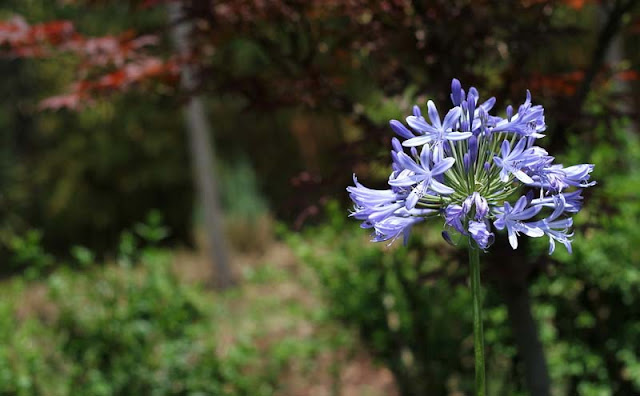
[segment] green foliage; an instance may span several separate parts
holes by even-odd
[[[268,208],[264,198],[259,189],[256,173],[248,159],[244,156],[239,156],[235,161],[221,167],[221,198],[224,209],[227,214],[236,218],[240,217],[250,220],[256,219],[264,215],[268,212]]]
[[[169,228],[164,225],[162,213],[157,210],[151,210],[148,214],[145,222],[137,223],[134,227],[137,234],[145,241],[151,244],[156,244],[167,238],[170,235]]]
[[[284,374],[291,375],[291,367],[296,367],[300,375],[309,376],[319,365],[318,356],[339,349],[354,350],[352,335],[328,323],[326,312],[321,305],[312,310],[291,295],[292,286],[310,294],[297,281],[312,286],[306,270],[294,275],[277,264],[270,263],[244,268],[244,287],[257,288],[257,295],[238,288],[219,294],[205,289],[201,285],[186,282],[176,274],[172,256],[152,244],[168,232],[158,212],[151,212],[146,222],[135,225],[136,232],[123,231],[116,263],[96,265],[93,251],[81,245],[72,248],[71,253],[76,262],[55,265],[31,280],[18,276],[4,281],[0,312],[0,395],[127,395],[132,394],[171,395],[267,396],[288,390],[282,380]],[[301,328],[323,326],[324,333],[301,336]],[[37,238],[33,238],[29,249],[49,258]],[[329,368],[339,371],[342,363],[334,362]],[[266,295],[260,290],[270,290]]]
[[[583,395],[632,395],[640,392],[639,370],[640,320],[640,258],[637,247],[640,243],[640,206],[637,193],[640,189],[640,141],[630,131],[628,121],[612,120],[597,125],[590,136],[579,135],[572,138],[571,149],[560,160],[567,163],[587,162],[596,164],[593,178],[599,182],[585,198],[585,208],[575,217],[575,234],[572,256],[559,247],[555,254],[547,259],[548,241],[542,238],[532,241],[527,259],[549,260],[548,272],[530,279],[533,309],[547,358],[554,394]],[[302,235],[288,235],[289,242],[299,256],[318,274],[330,308],[330,315],[356,328],[367,345],[395,375],[404,395],[440,394],[455,390],[470,391],[473,377],[469,291],[463,282],[467,275],[460,263],[466,263],[465,251],[456,252],[438,242],[437,226],[418,226],[407,247],[374,245],[365,240],[365,233],[334,203],[327,208],[327,223]],[[485,333],[489,359],[488,375],[490,394],[523,394],[523,377],[505,306],[492,283],[485,280],[487,291],[485,321]]]
[[[17,235],[10,236],[8,243],[8,248],[11,254],[8,264],[10,269],[17,270],[24,270],[24,275],[26,279],[34,279],[38,277],[54,263],[54,259],[52,255],[46,252],[42,246],[42,233],[38,230],[29,230],[23,236]]]
[[[0,341],[3,346],[0,350],[0,394],[25,396],[30,395],[56,395],[65,394],[68,388],[63,376],[67,374],[68,366],[55,348],[61,341],[61,337],[57,336],[43,323],[33,320],[17,323],[13,306],[6,301],[1,301],[0,306]]]
[[[122,395],[137,394],[160,395],[271,395],[274,391],[279,370],[293,352],[279,350],[280,358],[272,362],[262,359],[252,339],[238,339],[221,353],[216,341],[216,323],[208,306],[212,295],[179,281],[170,269],[168,256],[158,251],[147,250],[143,255],[142,265],[132,269],[109,267],[82,272],[58,269],[42,285],[11,283],[4,294],[26,299],[34,298],[35,288],[46,288],[49,312],[41,311],[37,317],[29,313],[30,320],[17,317],[19,310],[9,299],[3,298],[0,302],[0,390],[1,395]]]
[[[227,164],[220,167],[220,187],[222,204],[226,221],[225,229],[228,239],[235,250],[243,252],[264,252],[272,240],[271,231],[272,222],[266,201],[260,190],[256,174],[249,160],[242,155]]]
[[[637,347],[640,343],[640,255],[637,248],[640,244],[640,229],[636,226],[640,220],[640,201],[637,193],[640,189],[640,140],[630,132],[630,123],[624,120],[614,119],[600,124],[591,132],[595,142],[584,145],[584,137],[576,136],[566,157],[568,163],[580,157],[585,162],[595,163],[594,177],[599,183],[586,199],[586,206],[577,217],[573,254],[561,254],[557,256],[559,262],[550,277],[541,277],[533,286],[533,292],[540,303],[538,312],[548,349],[552,374],[558,383],[564,386],[567,394],[577,393],[583,395],[637,394],[640,390],[640,381],[637,373],[640,354]]]
[[[0,301],[0,357],[0,395],[122,395],[137,394],[160,395],[271,395],[275,391],[279,375],[293,355],[310,354],[309,344],[284,342],[273,346],[273,359],[263,360],[254,338],[239,335],[231,345],[217,345],[219,304],[225,304],[225,296],[210,293],[198,286],[182,282],[171,269],[171,256],[153,246],[170,234],[159,211],[150,211],[146,221],[134,225],[135,232],[123,231],[116,265],[96,266],[94,253],[84,246],[76,245],[71,250],[71,255],[83,270],[79,271],[76,266],[53,265],[54,258],[43,249],[40,232],[30,232],[23,238],[15,237],[11,245],[15,249],[14,261],[30,264],[24,278],[20,277],[5,282],[3,297]]]
[[[404,395],[441,394],[458,391],[469,392],[473,384],[473,357],[471,331],[471,302],[467,287],[461,283],[465,273],[458,260],[439,240],[440,236],[435,230],[427,229],[421,239],[414,237],[406,249],[401,247],[387,248],[371,244],[364,238],[362,230],[357,228],[333,202],[328,208],[329,224],[309,230],[305,235],[288,234],[289,242],[301,259],[315,270],[325,291],[331,316],[358,330],[362,339],[380,360],[391,369]],[[491,305],[487,309],[487,342],[491,346],[488,353],[489,365],[506,365],[514,350],[504,346],[504,340],[510,336],[504,329],[506,317],[503,307]],[[495,389],[500,386],[506,392],[514,390],[498,377],[490,375],[490,385]],[[448,281],[457,282],[452,287]]]
[[[71,255],[77,262],[81,267],[86,267],[94,262],[95,262],[95,256],[93,252],[89,249],[83,246],[78,245],[71,248]]]

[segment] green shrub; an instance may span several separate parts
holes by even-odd
[[[576,158],[582,158],[595,164],[594,177],[599,183],[586,200],[586,206],[576,218],[573,255],[561,254],[555,257],[558,262],[550,276],[538,279],[532,286],[532,292],[538,302],[538,313],[548,353],[550,370],[556,386],[566,394],[595,395],[634,395],[640,393],[640,291],[640,229],[637,225],[640,221],[640,141],[630,130],[629,122],[616,119],[597,125],[590,133],[596,144],[579,144],[584,137],[576,135],[571,143],[572,149],[566,155],[568,162]]]
[[[17,279],[9,283],[8,294],[14,299],[2,299],[0,305],[0,394],[13,395],[205,395],[271,395],[276,388],[278,375],[287,357],[271,362],[265,360],[254,345],[254,339],[239,339],[221,349],[216,342],[216,324],[210,304],[215,304],[216,295],[179,281],[171,271],[169,256],[159,251],[147,250],[142,253],[141,264],[135,267],[108,266],[81,272],[60,268],[46,279],[46,284],[25,283]],[[53,307],[49,315],[28,315],[28,319],[21,318],[13,301],[30,298],[34,288],[43,288],[48,291],[47,303]]]
[[[288,235],[289,243],[304,262],[312,266],[318,276],[328,302],[331,316],[357,329],[363,341],[378,358],[393,372],[403,395],[444,394],[458,390],[469,391],[472,387],[473,373],[470,296],[463,281],[465,274],[452,250],[439,242],[440,234],[428,228],[411,239],[409,249],[396,246],[389,248],[369,243],[364,232],[349,220],[336,204],[328,205],[329,224],[312,229],[303,235],[295,234]],[[506,316],[502,307],[492,305],[487,310],[487,328],[503,329]],[[503,364],[512,352],[509,348],[489,348],[489,358],[496,364]],[[505,331],[488,331],[487,338],[497,343],[509,335]],[[449,281],[458,282],[453,288]]]
[[[0,395],[30,396],[35,395],[59,395],[68,394],[68,386],[65,378],[69,373],[71,362],[66,362],[57,347],[62,340],[61,336],[57,334],[46,324],[34,319],[23,321],[17,320],[14,310],[14,302],[3,298],[0,302],[0,354]],[[12,291],[4,285],[4,296],[19,294],[21,288],[11,287]]]

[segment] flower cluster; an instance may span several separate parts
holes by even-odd
[[[362,227],[373,229],[373,241],[393,241],[403,234],[405,242],[413,225],[426,219],[441,216],[449,229],[470,237],[484,250],[495,240],[491,225],[498,230],[506,230],[511,247],[517,248],[519,234],[535,237],[547,236],[550,242],[549,255],[554,251],[556,242],[562,243],[571,252],[571,216],[581,209],[582,189],[596,184],[590,178],[594,165],[584,164],[566,167],[553,163],[555,159],[535,143],[545,135],[544,107],[532,104],[528,90],[526,100],[515,113],[511,106],[507,106],[505,118],[488,114],[495,104],[495,97],[480,103],[478,91],[472,86],[466,94],[458,80],[453,79],[451,97],[453,107],[442,119],[433,101],[427,103],[427,121],[418,106],[414,106],[412,115],[405,120],[409,127],[394,119],[389,125],[401,139],[392,138],[392,169],[386,190],[370,189],[359,183],[354,175],[354,185],[346,188],[355,205],[351,216],[362,221]],[[452,239],[448,231],[443,231],[444,239]]]

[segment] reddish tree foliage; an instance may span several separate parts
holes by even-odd
[[[215,76],[203,80],[202,89],[213,88],[219,92],[231,91],[242,93],[258,106],[283,106],[304,104],[312,108],[325,104],[351,111],[353,99],[346,99],[347,83],[358,73],[371,75],[373,85],[398,93],[411,82],[406,78],[415,73],[415,66],[422,62],[425,74],[436,74],[439,69],[454,71],[462,65],[475,62],[475,54],[493,54],[497,58],[506,54],[496,44],[507,39],[494,36],[494,25],[510,23],[514,11],[537,16],[546,7],[562,6],[581,9],[589,0],[523,0],[498,7],[487,14],[487,5],[482,2],[463,2],[452,4],[447,1],[418,2],[407,0],[331,0],[294,2],[282,0],[179,0],[196,29],[193,36],[195,52],[188,61],[198,63],[203,76]],[[77,108],[97,95],[124,90],[148,80],[175,83],[181,65],[185,61],[169,54],[162,58],[151,54],[149,49],[157,47],[158,36],[136,34],[130,30],[117,36],[86,37],[77,32],[69,20],[30,25],[20,16],[0,23],[0,51],[6,55],[18,57],[46,57],[58,52],[73,53],[79,58],[76,81],[67,93],[42,101],[43,108]],[[248,78],[220,68],[213,55],[221,45],[239,36],[250,37],[269,58],[270,66]],[[574,95],[578,70],[563,76],[531,75],[532,85],[544,87],[551,94],[563,96]],[[527,58],[529,42],[523,41],[519,47],[520,54],[509,48],[512,63],[517,66],[520,80],[524,77],[518,63]],[[521,29],[524,36],[544,22],[537,18],[525,19],[514,29],[513,36]],[[128,0],[129,4],[139,8],[164,7],[169,0]],[[453,21],[464,27],[453,32],[442,21]],[[76,0],[86,4],[109,3],[109,0]],[[448,51],[455,53],[457,57],[441,57]],[[468,17],[474,18],[474,24],[462,23]],[[553,35],[549,24],[543,28]],[[158,31],[166,30],[166,26],[159,26]]]
[[[47,57],[63,52],[75,54],[79,59],[77,72],[78,80],[73,83],[69,92],[43,100],[40,108],[56,109],[61,108],[79,109],[80,105],[90,103],[93,97],[113,91],[124,90],[137,83],[154,78],[164,78],[171,82],[175,82],[178,72],[178,65],[174,59],[165,60],[147,53],[146,49],[158,43],[158,37],[151,35],[136,36],[133,31],[124,32],[118,36],[86,37],[76,31],[71,21],[55,21],[30,25],[19,15],[4,22],[0,22],[0,50],[5,56],[16,57]]]
[[[584,72],[580,71],[575,71],[575,72],[552,75],[544,75],[537,73],[532,75],[530,81],[531,89],[536,92],[549,92],[566,96],[570,96],[574,95],[580,82],[584,76]]]
[[[73,110],[79,109],[82,105],[86,105],[92,103],[92,99],[97,95],[102,95],[111,91],[120,90],[125,90],[137,83],[141,83],[154,78],[161,78],[173,84],[177,79],[179,68],[177,63],[172,60],[164,61],[155,57],[146,57],[127,63],[116,70],[103,75],[96,79],[87,79],[76,82],[72,85],[70,92],[44,99],[40,104],[40,108],[45,109],[54,109],[67,108]]]
[[[53,21],[41,24],[29,25],[21,16],[16,16],[5,22],[0,22],[0,45],[8,47],[7,54],[18,57],[40,57],[50,54],[49,49],[54,46],[59,46],[75,39],[76,35],[72,23],[68,21]]]

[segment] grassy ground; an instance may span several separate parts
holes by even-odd
[[[328,320],[312,272],[298,261],[286,245],[279,242],[271,242],[261,253],[234,254],[232,262],[236,277],[240,282],[238,288],[224,293],[215,308],[215,317],[219,319],[219,346],[223,349],[243,337],[257,340],[261,350],[293,355],[282,377],[280,395],[304,396],[355,395],[379,396],[397,394],[391,373],[385,368],[375,365],[371,358],[357,343],[355,334]],[[175,253],[173,267],[183,281],[208,284],[213,275],[211,263],[204,254],[184,251]],[[275,358],[267,355],[265,359]]]
[[[14,385],[0,388],[14,394],[27,395],[34,394],[69,395],[70,383],[83,384],[86,373],[78,373],[74,356],[84,359],[86,353],[82,350],[103,343],[107,346],[119,343],[118,338],[132,330],[128,326],[151,312],[165,312],[152,305],[170,304],[172,290],[181,293],[179,300],[193,292],[199,309],[204,310],[207,323],[196,323],[202,330],[192,340],[198,344],[215,346],[222,362],[233,362],[234,357],[246,345],[257,348],[258,364],[252,356],[251,370],[269,370],[268,378],[276,377],[273,391],[259,393],[289,396],[376,396],[397,395],[391,372],[377,365],[358,343],[354,333],[329,319],[311,270],[297,260],[285,244],[272,240],[250,253],[232,253],[232,262],[238,286],[221,294],[211,288],[212,266],[206,254],[191,251],[157,252],[141,259],[142,265],[126,266],[93,264],[82,270],[59,269],[36,280],[26,281],[18,277],[3,281],[4,298],[0,307],[5,319],[0,324],[0,337],[3,343],[19,344],[4,355],[0,350],[0,369]],[[154,271],[154,262],[168,260],[180,286],[166,284],[166,276]],[[78,355],[69,355],[69,339],[75,331],[80,338]],[[157,302],[146,308],[133,300],[145,297]],[[29,361],[19,357],[26,351],[34,356]],[[160,286],[154,286],[153,276],[159,276]],[[171,341],[165,338],[153,351]],[[75,376],[70,382],[58,379]],[[97,327],[110,327],[114,327],[106,332]],[[129,316],[111,319],[121,313]],[[31,364],[31,360],[37,361],[41,366]],[[156,366],[152,358],[149,368]],[[68,327],[57,328],[66,322]]]

